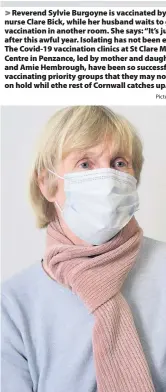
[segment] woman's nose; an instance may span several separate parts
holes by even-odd
[[[111,162],[109,161],[111,160],[107,161],[100,162],[99,167],[100,168],[110,168],[111,166]]]

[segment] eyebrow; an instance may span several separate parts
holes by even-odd
[[[102,155],[102,151],[100,154],[96,154],[95,152],[91,151],[81,151],[83,152],[77,151],[79,152],[75,154],[77,155],[73,157],[72,160],[73,161],[77,160],[79,158],[81,159],[92,156],[92,157],[96,157],[97,158],[101,156]],[[125,157],[123,158],[127,157],[126,155],[119,151],[115,151],[110,158],[111,161],[115,159],[117,157]],[[130,158],[129,155],[128,158]]]
[[[72,159],[73,161],[79,158],[81,159],[92,156],[94,157],[98,157],[102,154],[98,154],[98,156],[95,152],[87,151],[78,151],[74,157]]]

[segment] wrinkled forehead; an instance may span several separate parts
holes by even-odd
[[[83,156],[92,157],[90,158],[98,159],[104,157],[113,157],[118,153],[122,153],[122,149],[120,152],[117,145],[114,144],[116,143],[111,143],[111,141],[106,142],[108,143],[101,143],[90,148],[89,149],[89,145],[86,149],[78,150],[74,150],[70,152],[68,156],[73,160],[76,158],[79,158]]]
[[[72,161],[83,156],[87,156],[96,159],[103,157],[107,157],[114,158],[117,154],[121,156],[131,158],[132,156],[132,145],[131,140],[123,135],[119,135],[115,133],[101,134],[101,138],[98,138],[98,143],[92,138],[86,141],[80,140],[80,144],[74,145],[74,143],[70,143],[62,148],[62,159],[65,159],[67,157],[71,158]]]

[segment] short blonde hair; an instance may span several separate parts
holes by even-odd
[[[55,171],[57,164],[67,156],[71,152],[77,150],[83,151],[109,139],[113,145],[115,152],[121,153],[131,157],[135,176],[138,185],[140,179],[140,175],[143,163],[142,146],[141,140],[133,126],[126,119],[104,106],[70,106],[62,109],[56,112],[51,118],[46,126],[40,139],[37,148],[30,176],[29,192],[31,204],[35,212],[37,220],[37,227],[45,227],[56,218],[56,212],[54,204],[46,200],[40,190],[38,183],[38,177],[44,170],[48,168],[53,171]],[[55,196],[57,179],[54,175],[47,171],[46,173],[47,179],[48,189],[50,196]]]

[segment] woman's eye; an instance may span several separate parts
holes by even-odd
[[[120,159],[118,159],[113,162],[113,167],[118,168],[122,168],[127,166],[127,163],[124,161]]]
[[[90,166],[89,162],[85,161],[86,162],[82,162],[79,166],[84,169],[88,169]]]

